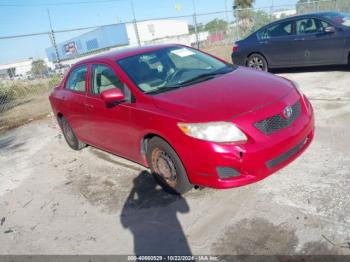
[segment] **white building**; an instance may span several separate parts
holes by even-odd
[[[1,77],[5,78],[9,77],[7,72],[8,72],[9,68],[10,70],[14,68],[14,72],[16,76],[26,78],[28,78],[26,77],[32,74],[30,72],[32,68],[32,62],[36,60],[37,59],[29,59],[27,60],[4,64],[0,64],[0,72]],[[55,67],[53,63],[49,62],[47,58],[42,59],[50,69],[54,69]]]
[[[137,22],[137,29],[141,45],[148,44],[155,40],[160,40],[158,39],[177,37],[189,34],[188,24],[186,21],[176,20],[151,20],[147,21]],[[137,36],[135,30],[135,24],[128,24],[126,25],[129,42],[129,46],[138,46]]]
[[[137,22],[137,29],[140,42],[141,46],[147,45],[160,44],[175,43],[187,45],[192,45],[195,41],[195,36],[189,34],[188,24],[186,21],[178,20],[149,20],[147,21]],[[137,47],[138,43],[137,36],[135,28],[135,24],[129,23],[125,24],[126,28],[126,32],[128,40],[128,44],[124,45],[111,47],[100,52],[97,53],[101,54],[106,53],[114,50],[123,49],[130,47]],[[87,53],[81,56],[73,57],[68,60],[61,61],[61,64],[70,66],[75,63],[87,58],[92,57],[96,55],[96,53]],[[201,38],[206,38],[208,33],[200,34]],[[110,34],[109,37],[113,37]],[[75,37],[79,39],[79,36]]]

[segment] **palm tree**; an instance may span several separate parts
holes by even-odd
[[[251,8],[253,5],[255,1],[256,0],[234,0],[234,8],[237,9],[242,9]]]
[[[240,29],[240,34],[238,35],[246,35],[252,26],[253,21],[252,20],[251,10],[249,10],[253,5],[255,1],[256,0],[234,0],[233,6],[234,10],[234,14],[237,20],[239,29]]]

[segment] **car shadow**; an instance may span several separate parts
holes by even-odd
[[[299,73],[318,72],[329,72],[333,71],[350,72],[350,66],[348,65],[334,65],[330,66],[304,67],[291,68],[287,68],[271,69],[270,72],[275,74],[286,73]]]
[[[133,181],[134,185],[123,207],[120,219],[123,227],[129,229],[133,235],[134,241],[134,251],[135,255],[191,255],[191,251],[185,234],[177,217],[177,213],[188,213],[190,209],[185,199],[178,195],[172,195],[164,191],[155,181],[152,175],[146,171],[142,171]]]
[[[15,150],[20,147],[26,144],[23,142],[16,142],[16,139],[14,135],[10,136],[0,137],[0,152],[6,152],[11,150]]]

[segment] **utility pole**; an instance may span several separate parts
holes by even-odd
[[[193,19],[195,32],[196,40],[196,46],[199,50],[199,40],[198,33],[197,22],[196,11],[196,7],[195,0],[192,0],[193,4]]]
[[[271,16],[273,16],[274,10],[274,0],[272,0],[271,5],[271,10],[270,13],[271,11]]]
[[[229,20],[227,6],[227,0],[225,0],[224,4],[225,2],[225,10],[224,8],[225,12],[225,15],[227,23],[228,24],[229,24]]]
[[[61,63],[59,55],[58,49],[55,38],[54,31],[52,25],[50,13],[49,9],[47,9],[48,16],[50,27],[50,34],[49,34],[52,45],[54,48],[55,53],[56,57],[56,61],[60,69],[61,67]]]
[[[131,10],[132,8],[133,21],[135,34],[139,48],[141,45],[141,43],[138,29],[137,22],[136,18],[134,5],[133,0],[130,0]]]

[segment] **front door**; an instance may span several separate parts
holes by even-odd
[[[86,113],[89,120],[88,125],[89,134],[88,139],[88,143],[96,146],[113,153],[127,157],[132,158],[130,150],[133,139],[131,134],[134,133],[130,124],[130,104],[128,101],[112,107],[107,107],[105,103],[101,98],[100,95],[103,91],[115,88],[121,89],[126,94],[126,87],[119,79],[117,75],[110,66],[103,64],[93,64],[91,67],[90,88],[86,98]]]
[[[294,40],[292,49],[295,50],[294,63],[296,65],[302,66],[307,65],[320,65],[342,63],[344,60],[344,52],[345,42],[341,32],[327,33],[325,32],[325,28],[332,26],[327,23],[318,19],[308,18],[303,19],[296,20],[296,36]]]

